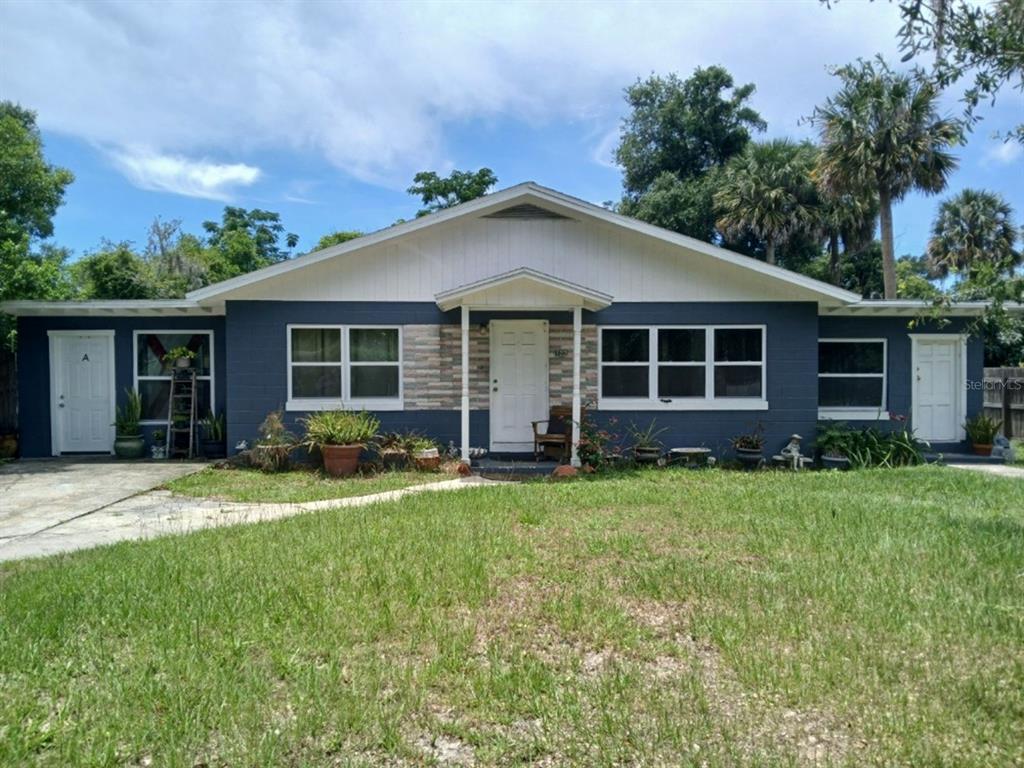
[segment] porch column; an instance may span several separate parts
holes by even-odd
[[[578,454],[578,444],[580,436],[581,404],[581,325],[582,309],[578,306],[573,309],[573,370],[572,393],[572,428],[571,465],[575,467],[581,466]]]
[[[470,394],[469,375],[470,371],[469,358],[469,326],[470,314],[469,307],[464,304],[461,308],[461,366],[462,370],[461,389],[461,458],[463,463],[470,464]]]

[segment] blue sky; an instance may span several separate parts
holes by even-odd
[[[611,161],[626,85],[650,72],[688,74],[698,65],[722,64],[740,81],[758,85],[753,104],[769,122],[768,136],[811,136],[803,118],[835,88],[826,68],[880,52],[896,62],[897,9],[886,3],[841,2],[830,11],[812,0],[770,2],[600,3],[190,4],[7,2],[0,6],[0,94],[38,111],[49,158],[77,174],[56,220],[55,241],[80,253],[95,248],[102,238],[142,242],[153,217],[182,219],[186,230],[199,232],[202,220],[217,219],[224,204],[275,209],[306,250],[324,233],[336,229],[373,230],[414,214],[418,202],[404,192],[417,170],[494,168],[502,187],[530,179],[597,203],[620,197],[621,174]],[[1024,151],[990,137],[1023,118],[1024,97],[1007,90],[958,153],[962,162],[946,194],[974,185],[1002,192],[1024,223]],[[894,212],[898,252],[921,253],[939,198],[912,195]],[[956,111],[956,94],[946,95],[946,110]]]

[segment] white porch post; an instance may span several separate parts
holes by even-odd
[[[582,309],[578,306],[573,309],[573,370],[572,393],[572,428],[571,465],[575,467],[581,466],[578,454],[578,446],[580,435],[581,405],[581,325]]]
[[[469,324],[470,314],[469,307],[463,303],[461,310],[461,366],[462,370],[461,391],[461,456],[463,463],[470,464],[470,395],[469,374],[470,370],[469,359]]]

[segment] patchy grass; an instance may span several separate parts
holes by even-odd
[[[904,470],[801,474],[664,471],[570,483],[536,483],[417,495],[396,503],[134,543],[0,566],[0,760],[6,765],[401,765],[405,764],[548,765],[1010,765],[1024,762],[1024,482],[929,467]]]
[[[333,478],[316,471],[302,469],[276,473],[264,473],[250,468],[226,469],[208,468],[201,471],[169,482],[164,487],[178,494],[240,502],[272,502],[276,503],[307,502],[367,495],[445,479],[441,475],[413,472],[384,472],[374,475]]]

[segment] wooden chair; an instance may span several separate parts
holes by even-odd
[[[534,446],[535,460],[539,460],[549,448],[558,449],[561,453],[561,461],[566,461],[570,458],[572,446],[572,406],[551,406],[549,413],[549,419],[531,422],[534,436]],[[584,415],[583,409],[581,409],[581,421]],[[544,431],[540,430],[540,425],[544,425]]]

